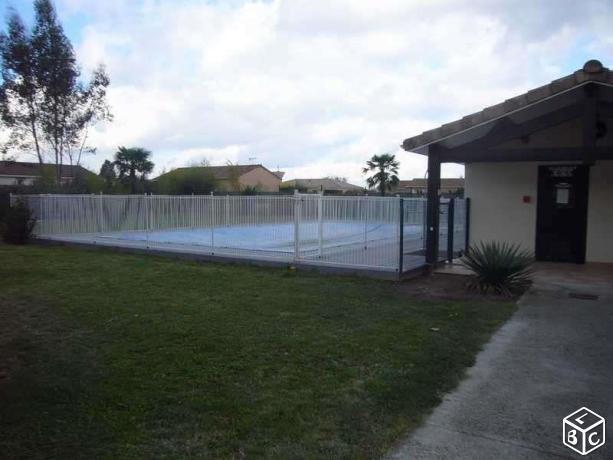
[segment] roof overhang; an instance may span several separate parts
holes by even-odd
[[[533,120],[546,118],[548,114],[556,114],[560,118],[573,116],[572,109],[582,107],[586,98],[587,87],[598,86],[597,95],[598,103],[602,106],[604,113],[613,114],[613,73],[598,63],[599,67],[590,67],[591,60],[580,71],[524,94],[442,126],[405,140],[402,145],[405,150],[427,156],[430,146],[434,144],[444,149],[453,149],[467,145],[488,137],[503,124],[523,125]],[[582,116],[578,110],[574,118]]]

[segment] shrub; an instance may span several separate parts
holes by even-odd
[[[243,188],[241,192],[242,195],[257,195],[259,191],[259,187],[255,186],[248,185]]]
[[[511,295],[527,288],[531,281],[533,257],[528,251],[522,250],[520,246],[515,244],[492,242],[480,243],[475,247],[469,247],[462,259],[463,264],[475,274],[474,279],[469,283],[469,287],[479,290],[483,293],[488,293],[490,290],[498,294]]]
[[[216,181],[212,173],[203,168],[197,167],[173,170],[159,177],[155,182],[155,192],[161,194],[168,194],[172,195],[177,194],[181,195],[198,194],[207,194],[216,189]]]
[[[35,223],[30,210],[19,200],[17,203],[6,211],[2,224],[0,228],[4,242],[16,244],[23,244],[27,243],[31,236]]]
[[[3,193],[3,189],[0,189],[0,223],[4,221],[4,216],[8,210],[9,208],[10,197],[9,193]]]

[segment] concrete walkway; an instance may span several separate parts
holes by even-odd
[[[390,454],[389,459],[553,459],[568,458],[613,459],[613,435],[606,434],[607,444],[583,458],[562,445],[562,419],[584,405],[602,416],[610,423],[609,432],[613,432],[613,267],[601,265],[574,266],[543,263],[539,268],[533,288],[521,299],[519,311],[501,328],[478,356],[476,364],[456,390],[447,396],[418,430]],[[598,300],[586,300],[569,297],[577,293],[598,295]]]

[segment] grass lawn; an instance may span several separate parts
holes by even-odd
[[[153,257],[55,247],[21,247],[0,245],[0,434],[3,458],[183,458],[187,457],[376,458],[405,435],[456,384],[490,334],[514,312],[514,303],[489,300],[427,301],[411,296],[408,284],[290,272],[286,270],[196,263]]]

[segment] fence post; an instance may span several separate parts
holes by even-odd
[[[215,241],[215,237],[214,232],[215,224],[214,219],[215,221],[214,202],[214,194],[212,191],[210,194],[210,214],[211,236],[211,254],[214,255]]]
[[[367,246],[368,246],[367,242],[368,220],[368,208],[370,203],[366,197],[362,206],[363,219],[364,223],[363,230],[363,238],[364,250],[367,250]],[[362,200],[360,197],[360,202],[361,204]]]
[[[145,215],[145,223],[146,239],[146,243],[148,250],[149,248],[149,237],[150,215],[150,205],[148,197],[146,192],[144,193]]]
[[[399,277],[403,273],[403,269],[404,241],[404,199],[400,197],[399,202],[399,252],[398,269]]]
[[[294,261],[298,260],[299,256],[299,242],[300,234],[299,230],[300,218],[300,198],[296,189],[294,192]]]
[[[228,194],[226,194],[225,199],[225,226],[228,227],[230,226],[230,199]]]
[[[323,192],[320,192],[318,200],[318,231],[319,253],[319,257],[321,258],[323,254]]]
[[[469,198],[464,198],[465,208],[465,244],[464,249],[465,253],[466,251],[469,247],[470,237],[470,209],[471,199]]]
[[[422,249],[425,249],[426,245],[427,229],[427,200],[422,198]]]
[[[43,194],[38,194],[37,199],[38,197],[38,209],[36,219],[35,228],[35,232],[37,236],[43,234],[43,214],[45,205],[42,198]],[[31,205],[32,201],[28,198],[28,204]],[[11,205],[12,207],[12,202]]]
[[[358,223],[359,226],[359,221],[361,220],[362,216],[362,203],[361,205],[362,199],[363,198],[359,197],[355,200],[357,200],[356,211],[356,220]]]
[[[53,211],[53,203],[52,201],[48,196],[46,200],[45,198],[45,210],[44,208],[45,213],[45,217],[48,217]],[[49,223],[45,223],[45,229],[49,232],[53,231],[52,224],[50,221]],[[40,194],[39,196],[41,200],[41,206],[43,206],[42,203],[42,198],[44,194]]]
[[[43,219],[43,203],[42,194],[40,194],[39,197],[39,210],[40,214],[37,220],[37,225],[36,223],[37,231],[38,235],[44,234],[43,233],[43,224],[38,225],[38,222],[45,222]]]
[[[99,221],[99,232],[102,233],[103,231],[103,219],[102,194],[102,190],[99,195],[98,203]]]
[[[192,191],[191,198],[189,201],[190,205],[189,207],[190,219],[191,228],[195,230],[196,222],[196,211],[195,213],[196,204],[195,195]]]
[[[448,203],[447,224],[447,259],[450,263],[453,261],[454,251],[455,210],[455,198],[450,198]]]

